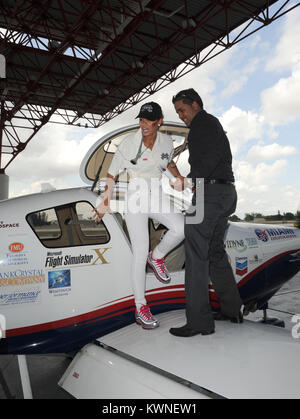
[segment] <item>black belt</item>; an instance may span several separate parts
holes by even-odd
[[[207,184],[230,184],[234,185],[234,182],[222,179],[204,179],[204,183]]]
[[[229,184],[234,185],[234,182],[228,180],[222,179],[208,179],[204,178],[204,181],[205,184]],[[194,177],[193,180],[193,185],[195,186],[196,179]],[[199,178],[200,184],[203,180],[203,179]]]

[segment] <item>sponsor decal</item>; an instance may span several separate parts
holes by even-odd
[[[289,228],[268,228],[263,230],[259,229],[255,229],[255,232],[259,240],[265,242],[277,240],[288,239],[295,238],[297,237],[293,229]]]
[[[225,241],[225,245],[227,249],[233,249],[239,252],[243,252],[247,250],[249,248],[257,248],[258,246],[258,242],[256,238],[252,237],[246,237],[246,238],[235,240],[229,240]]]
[[[49,293],[53,295],[55,297],[68,296],[71,290],[71,272],[68,268],[68,270],[66,270],[48,271],[48,283]]]
[[[236,264],[236,274],[240,276],[241,276],[245,275],[248,271],[248,258],[246,257],[237,257],[235,258]]]
[[[13,251],[9,250],[9,252],[5,254],[0,255],[1,265],[14,266],[20,265],[24,265],[28,264],[28,251],[20,251],[22,250],[17,251]]]
[[[16,243],[11,243],[9,246],[9,251],[15,253],[21,252],[24,248],[24,245],[22,243],[14,242]]]
[[[251,257],[253,258],[249,258],[249,265],[253,264],[257,264],[262,262],[264,260],[258,256],[259,255],[255,254]]]
[[[16,269],[18,270],[4,272],[0,273],[0,287],[13,286],[19,286],[36,284],[45,283],[45,276],[43,270],[35,269],[30,270],[22,269]]]
[[[252,237],[248,238],[245,238],[246,242],[247,242],[247,246],[250,248],[254,248],[258,247],[258,242],[256,238]]]
[[[9,228],[17,228],[19,227],[19,223],[7,223],[3,221],[0,221],[0,228],[4,229]]]
[[[6,307],[12,305],[27,304],[32,303],[36,303],[41,300],[40,299],[41,290],[39,289],[34,289],[30,290],[22,291],[18,290],[10,293],[1,293],[0,296],[0,307]]]
[[[239,239],[241,240],[227,240],[225,243],[226,248],[229,249],[233,249],[239,252],[242,252],[246,250],[247,249],[247,245],[245,243],[243,239]]]
[[[90,266],[102,264],[107,264],[109,263],[104,255],[110,248],[101,248],[99,249],[93,249],[94,253],[92,254],[67,255],[63,255],[62,251],[58,252],[48,252],[45,263],[45,268],[52,268],[61,267],[65,266],[65,267],[73,265],[82,266]]]
[[[293,229],[287,228],[273,228],[269,229],[266,229],[267,232],[271,240],[275,240],[286,239],[295,238],[297,237]]]
[[[67,287],[71,286],[71,281],[70,270],[59,270],[57,271],[52,271],[48,272],[48,285],[49,289]]]
[[[266,230],[255,229],[255,233],[260,241],[267,242],[269,241],[268,234],[267,236]]]

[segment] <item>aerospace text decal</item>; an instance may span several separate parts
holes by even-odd
[[[9,228],[17,228],[19,227],[19,223],[9,223],[2,221],[0,221],[0,228],[4,229]]]

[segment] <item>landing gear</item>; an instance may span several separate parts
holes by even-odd
[[[269,318],[267,315],[267,308],[264,308],[263,311],[263,319],[259,321],[262,323],[271,325],[283,328],[285,328],[285,323],[284,321],[277,318]]]
[[[283,320],[276,318],[269,318],[267,314],[268,304],[269,303],[265,303],[264,306],[260,307],[260,310],[263,310],[263,318],[259,321],[262,323],[271,325],[283,328],[285,328],[285,323]]]
[[[267,311],[268,307],[268,302],[263,305],[259,305],[258,302],[253,302],[245,305],[244,308],[243,312],[244,316],[247,316],[248,314],[256,312],[258,310],[262,310],[263,312],[263,318],[258,322],[271,325],[283,328],[285,328],[285,323],[283,320],[276,318],[272,318],[268,317]]]

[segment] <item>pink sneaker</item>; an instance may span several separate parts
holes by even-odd
[[[140,311],[136,310],[135,313],[136,323],[140,325],[145,329],[153,329],[159,326],[159,321],[153,316],[152,315],[150,309],[148,305],[142,305],[139,310]]]
[[[164,258],[159,259],[155,259],[152,257],[153,251],[151,251],[148,256],[147,261],[148,265],[152,268],[157,279],[161,282],[165,284],[168,284],[171,280],[171,278],[166,267],[164,262]]]

